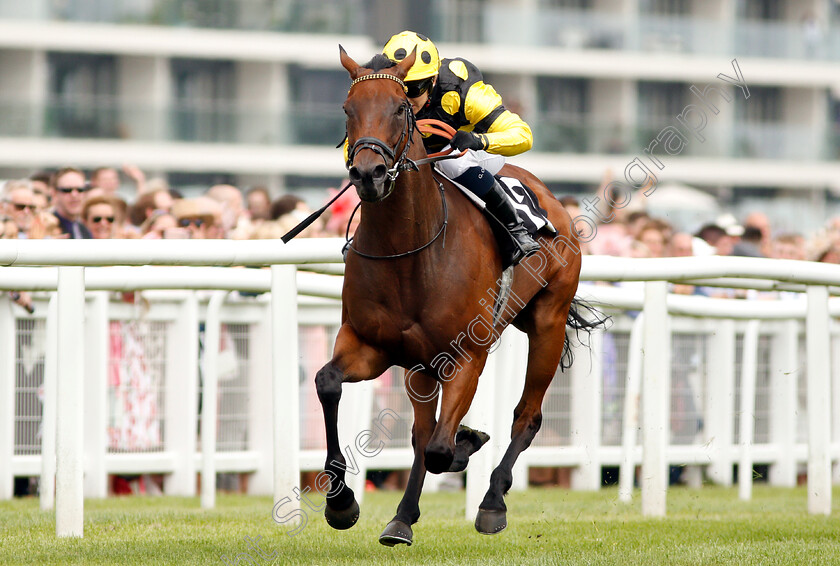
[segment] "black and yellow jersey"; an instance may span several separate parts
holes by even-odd
[[[417,115],[417,119],[435,119],[445,122],[454,128],[483,135],[488,153],[512,156],[529,150],[533,142],[532,132],[527,123],[516,114],[505,108],[501,97],[491,85],[484,83],[482,74],[473,64],[462,58],[442,59],[436,84],[430,94],[429,100]],[[437,136],[430,136],[423,139],[428,152],[439,151],[447,142]]]

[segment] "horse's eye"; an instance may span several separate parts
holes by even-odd
[[[400,105],[397,109],[396,111],[396,115],[398,116],[402,116],[403,115],[405,111],[405,107],[404,105]]]

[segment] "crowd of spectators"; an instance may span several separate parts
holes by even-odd
[[[160,179],[147,180],[140,168],[126,164],[121,175],[133,185],[133,199],[120,197],[121,171],[111,167],[99,167],[88,175],[78,168],[68,167],[52,172],[37,172],[28,178],[7,181],[3,187],[0,211],[0,238],[111,238],[278,239],[311,213],[305,201],[289,193],[273,200],[267,188],[257,187],[245,190],[229,185],[213,185],[201,196],[187,199]],[[815,233],[782,232],[774,228],[766,215],[759,211],[748,214],[740,223],[731,215],[725,215],[701,227],[692,234],[682,232],[665,219],[651,216],[643,210],[616,210],[604,215],[611,222],[599,224],[597,236],[583,247],[585,253],[632,257],[730,255],[805,260],[840,263],[840,217],[836,217]],[[326,213],[303,232],[302,237],[343,236],[359,198],[349,189]],[[561,200],[573,218],[581,214],[577,199],[564,196]],[[330,188],[324,194],[325,201],[336,195],[338,189]],[[28,306],[27,294],[16,294],[22,306]],[[348,230],[351,234],[360,218],[357,214]],[[697,291],[678,287],[677,292]]]

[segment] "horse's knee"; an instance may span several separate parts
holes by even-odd
[[[315,379],[316,392],[322,404],[327,403],[338,403],[341,397],[343,376],[342,372],[331,363],[328,363],[317,372]]]

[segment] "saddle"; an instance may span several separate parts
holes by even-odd
[[[558,232],[548,218],[547,211],[542,208],[533,190],[516,178],[496,175],[495,179],[499,182],[518,216],[531,236],[535,238],[540,231],[552,237],[556,236]],[[487,211],[485,203],[465,186],[447,177],[435,167],[436,173],[448,179],[465,194],[468,198],[487,218],[503,257],[510,257],[513,251],[511,239],[504,227],[491,217]]]

